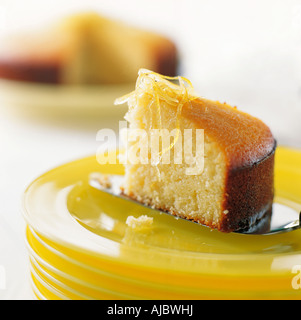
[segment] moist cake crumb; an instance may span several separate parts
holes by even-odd
[[[153,218],[146,215],[143,215],[137,218],[136,218],[132,216],[128,216],[126,222],[127,225],[133,229],[144,229],[149,228],[152,226],[153,222]]]
[[[110,175],[106,174],[98,173],[94,173],[90,175],[90,178],[93,179],[97,180],[102,187],[106,189],[108,189],[112,187],[112,184],[110,179]]]

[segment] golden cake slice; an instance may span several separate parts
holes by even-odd
[[[66,84],[115,84],[135,81],[140,68],[148,68],[167,75],[175,75],[177,67],[177,50],[175,44],[164,36],[132,27],[120,22],[105,18],[95,13],[86,13],[68,17],[54,25],[37,32],[12,36],[2,40],[0,47],[0,77],[13,80],[45,83]]]
[[[170,213],[181,218],[185,218],[224,232],[230,232],[240,230],[251,230],[268,224],[271,216],[274,193],[274,155],[276,143],[269,128],[261,121],[224,103],[208,100],[196,95],[189,81],[179,77],[171,79],[147,70],[140,70],[135,91],[115,102],[118,104],[127,101],[130,108],[125,118],[130,122],[127,136],[124,194],[138,201]]]

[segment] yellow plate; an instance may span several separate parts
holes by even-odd
[[[111,85],[85,86],[65,85],[57,85],[22,82],[0,79],[0,101],[2,105],[6,105],[26,114],[60,116],[58,115],[87,116],[104,115],[117,116],[124,115],[126,111],[126,106],[114,106],[115,99],[135,89],[135,83]]]
[[[93,172],[123,174],[122,165],[99,165],[94,156],[64,165],[47,173],[32,183],[26,191],[24,198],[24,216],[27,222],[27,239],[32,269],[32,279],[37,296],[66,299],[224,299],[301,299],[300,275],[301,271],[301,230],[283,234],[264,236],[233,234],[226,234],[163,214],[129,203],[100,192],[89,186],[89,175]],[[276,154],[275,184],[276,192],[276,202],[288,206],[297,211],[301,211],[301,151],[279,147]],[[145,232],[136,232],[124,223],[129,215],[137,217],[145,214],[154,218],[153,228]]]

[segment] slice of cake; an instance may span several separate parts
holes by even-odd
[[[135,91],[127,96],[120,99],[116,103],[128,102],[129,108],[126,118],[129,123],[127,143],[127,161],[125,169],[124,194],[143,203],[165,211],[179,217],[188,219],[224,232],[254,229],[260,225],[268,225],[271,216],[274,191],[273,184],[275,141],[269,128],[261,121],[224,103],[205,99],[194,94],[190,82],[180,77],[171,79],[147,70],[140,70]],[[153,140],[156,132],[159,133],[159,150],[154,155]],[[142,139],[133,138],[136,130]],[[169,134],[169,144],[166,145],[166,138]],[[168,154],[171,161],[166,162]],[[138,158],[142,161],[131,161]]]
[[[138,70],[142,67],[148,68],[167,75],[175,75],[177,67],[177,50],[175,44],[164,36],[132,27],[120,22],[111,20],[94,13],[86,13],[68,17],[54,25],[37,32],[12,36],[2,40],[0,47],[0,77],[13,80],[45,83],[64,84],[115,84],[132,82],[136,80]]]

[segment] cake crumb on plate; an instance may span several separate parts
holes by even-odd
[[[136,218],[132,216],[128,216],[126,222],[126,224],[130,227],[134,229],[142,229],[149,228],[152,226],[153,222],[153,218],[146,215],[139,216],[141,217]]]

